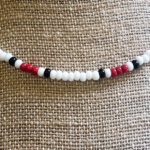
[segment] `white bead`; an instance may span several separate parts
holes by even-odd
[[[141,57],[143,58],[144,63],[148,63],[150,60],[147,54],[143,54]]]
[[[20,65],[23,63],[21,59],[20,61],[19,59],[15,61],[15,66],[16,68],[20,68]]]
[[[150,50],[148,50],[144,53],[148,55],[148,56],[150,60]]]
[[[74,74],[74,78],[75,80],[79,80],[80,78],[80,72],[79,71],[75,71]]]
[[[92,71],[87,71],[86,74],[86,78],[89,80],[93,79],[92,78]]]
[[[86,80],[86,73],[82,72],[81,74],[80,72],[80,80],[83,82],[87,81]]]
[[[110,69],[104,69],[105,71],[105,75],[107,78],[111,77],[111,73]]]
[[[13,55],[10,53],[6,53],[4,60],[7,62],[9,62],[9,60]]]
[[[143,58],[140,56],[136,56],[136,59],[139,63],[139,65],[142,65],[144,62]]]
[[[51,79],[55,79],[56,77],[56,71],[54,70],[53,69],[50,73],[50,77]]]
[[[0,61],[4,61],[6,53],[7,52],[1,52],[0,55]]]
[[[0,53],[4,52],[4,51],[0,49]]]
[[[45,68],[41,67],[38,69],[38,70],[37,74],[39,74],[37,75],[41,77],[45,75],[44,74]]]
[[[98,71],[93,71],[92,76],[93,80],[98,80],[100,77]]]
[[[68,71],[67,73],[66,71],[62,73],[62,80],[67,81],[68,79]]]
[[[59,80],[62,78],[62,70],[61,72],[60,70],[56,72],[56,79]]]
[[[75,80],[74,79],[74,73],[73,72],[69,72],[68,76],[68,80],[71,81]]]
[[[127,62],[126,64],[128,67],[129,71],[131,71],[135,68],[134,67],[132,62]]]

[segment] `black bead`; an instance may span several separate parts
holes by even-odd
[[[44,76],[47,78],[51,77],[50,76],[50,72],[52,71],[48,68],[46,68],[44,72]]]
[[[17,59],[16,57],[11,57],[9,60],[9,64],[12,66],[14,66],[15,62]]]
[[[102,68],[98,70],[100,77],[100,78],[104,78],[105,77],[105,73],[104,68],[103,70]]]
[[[133,60],[132,62],[134,67],[134,69],[138,69],[139,67],[139,62],[137,60]]]

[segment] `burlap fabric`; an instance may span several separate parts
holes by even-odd
[[[149,90],[150,86],[150,64],[145,64],[137,70],[115,78],[105,79],[101,79],[98,81],[87,81],[83,83],[79,81],[67,82],[53,80],[37,77],[23,72],[10,66],[8,63],[0,62],[0,114],[1,132],[0,149],[4,150],[11,149],[88,149],[96,150],[98,149],[125,150],[133,149],[142,150],[150,150],[150,94]],[[145,50],[150,47],[150,0],[100,0],[92,0],[88,1],[76,0],[53,0],[49,1],[43,0],[0,0],[0,48],[7,52],[11,52],[17,57],[28,63],[39,66],[64,71],[73,71],[78,70],[82,71],[91,70],[95,70],[102,67],[107,68],[115,67],[135,58],[135,56],[143,54]]]

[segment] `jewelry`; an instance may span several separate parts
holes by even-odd
[[[49,69],[50,68],[46,68],[34,66],[32,64],[28,64],[19,59],[18,59],[11,54],[12,53],[7,53],[0,49],[0,61],[10,62],[9,63],[10,65],[15,67],[25,72],[40,76],[40,77],[45,76],[43,77],[54,79],[66,81],[80,80],[80,81],[84,82],[84,81],[93,79],[94,80],[98,80],[105,77],[107,78],[111,77],[115,77],[124,73],[128,73],[126,72],[131,71],[134,69],[138,69],[140,65],[141,65],[144,63],[148,63],[150,60],[150,50],[147,50],[143,55],[139,56],[137,56],[135,60],[132,61],[122,65],[115,68],[107,69],[102,69],[102,68],[95,71],[91,71],[81,72],[77,71],[73,72],[67,72],[65,71],[63,72],[59,70],[58,71]]]

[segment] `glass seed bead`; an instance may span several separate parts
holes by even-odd
[[[117,72],[115,68],[111,68],[110,71],[111,69],[111,75],[112,77],[116,77],[117,76]]]
[[[12,66],[14,66],[15,63],[17,59],[16,57],[11,57],[9,60],[9,64]]]
[[[20,70],[25,71],[27,64],[26,63],[22,63],[20,66]]]
[[[34,75],[38,75],[37,74],[39,68],[36,66],[33,66],[31,73]]]
[[[106,70],[105,68],[105,74],[106,78],[110,78],[111,76],[111,70],[107,68]]]
[[[44,77],[49,78],[50,77],[50,73],[52,71],[48,68],[46,68],[44,72]]]
[[[128,71],[129,70],[127,65],[125,64],[124,63],[121,67],[123,73],[127,73]]]
[[[122,73],[122,68],[119,66],[118,66],[115,68],[117,72],[117,75],[121,75],[123,72]]]
[[[99,68],[99,72],[98,70],[100,77],[100,78],[104,78],[105,76],[105,70],[101,68],[100,70]]]
[[[139,62],[137,60],[133,60],[132,62],[134,67],[134,69],[138,69],[139,67]]]
[[[25,70],[27,73],[31,73],[32,71],[33,65],[29,64],[28,63],[25,69]]]

